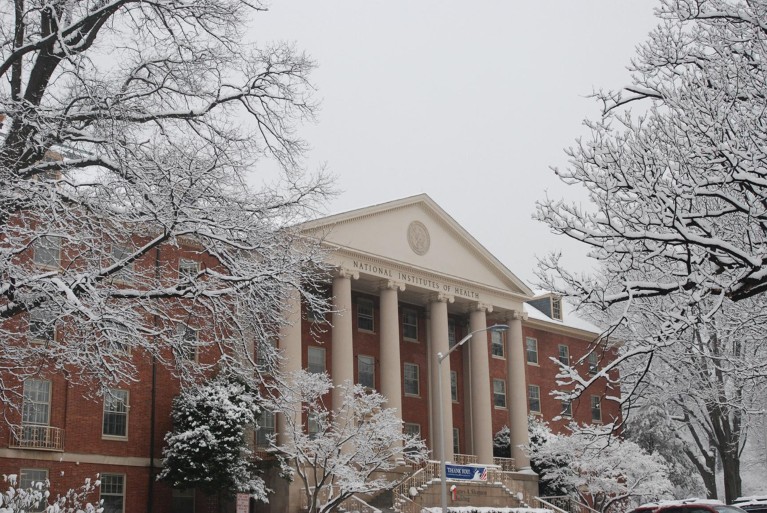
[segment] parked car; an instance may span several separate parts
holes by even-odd
[[[716,500],[692,498],[690,499],[667,501],[660,501],[656,503],[643,504],[629,513],[745,513],[745,511],[736,506],[730,505],[726,505],[720,501]]]
[[[748,513],[767,513],[767,495],[756,496],[740,497],[733,502],[733,505],[738,507],[744,510]]]

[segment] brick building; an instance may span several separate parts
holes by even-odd
[[[601,384],[570,405],[552,397],[558,367],[554,360],[577,362],[584,356],[584,370],[594,370],[612,357],[612,349],[600,347],[585,359],[598,335],[596,328],[566,313],[559,297],[533,292],[425,194],[312,221],[303,226],[304,235],[321,238],[329,251],[327,259],[336,271],[327,291],[336,308],[332,318],[319,318],[295,302],[293,323],[282,331],[279,342],[286,371],[302,368],[328,372],[336,384],[350,379],[381,391],[401,414],[406,431],[418,432],[438,459],[440,435],[445,436],[446,460],[494,465],[492,436],[504,426],[510,426],[512,463],[505,468],[525,493],[536,494],[537,480],[521,447],[527,442],[527,413],[539,415],[559,429],[567,422],[610,422],[619,416],[618,406],[603,397],[620,393]],[[153,479],[160,462],[163,436],[170,428],[170,406],[179,386],[169,372],[147,361],[136,361],[139,379],[103,397],[90,397],[60,374],[51,373],[25,384],[24,400],[45,406],[48,413],[15,420],[16,428],[0,430],[0,474],[21,474],[22,484],[48,476],[55,492],[81,483],[84,477],[102,474],[101,494],[113,512],[207,512],[207,499],[191,491],[173,490]],[[253,505],[256,510],[293,513],[301,508],[299,489],[267,474],[268,484],[274,491],[268,506]],[[442,363],[444,430],[439,434],[436,353],[444,353],[468,334],[495,324],[509,325],[508,332],[480,332]],[[262,417],[262,429],[253,435],[256,446],[270,431],[279,434],[283,426],[279,412]],[[159,255],[166,268],[178,269],[194,258],[169,250]],[[312,323],[327,323],[327,330],[312,330]],[[215,360],[215,353],[199,354],[198,358]]]

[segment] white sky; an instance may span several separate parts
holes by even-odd
[[[531,218],[536,200],[548,195],[578,200],[583,194],[560,184],[549,167],[567,163],[563,150],[583,134],[582,119],[599,115],[599,105],[586,97],[596,88],[615,89],[629,82],[626,66],[657,21],[653,14],[655,0],[629,0],[447,1],[275,0],[268,12],[255,15],[250,36],[257,41],[291,40],[319,63],[313,76],[322,104],[318,123],[301,131],[312,147],[306,166],[316,170],[323,162],[336,177],[341,194],[327,206],[330,214],[426,192],[521,279],[531,284],[537,257],[561,249],[569,265],[585,270],[584,250]]]

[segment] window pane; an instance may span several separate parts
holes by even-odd
[[[528,393],[529,411],[541,413],[540,396],[540,390],[538,386],[532,385],[528,385]]]
[[[416,311],[408,309],[404,309],[403,312],[403,337],[407,339],[417,340],[418,336],[418,323],[417,315]]]
[[[375,362],[373,357],[360,355],[358,358],[358,383],[363,386],[371,389],[375,388]]]
[[[562,410],[562,415],[566,417],[572,417],[572,405],[571,401],[567,400],[563,400],[561,404]]]
[[[127,436],[128,406],[128,391],[124,390],[108,389],[104,397],[103,428],[102,434],[108,436],[116,436],[123,437]]]
[[[598,396],[591,396],[591,403],[592,421],[598,422],[602,420],[601,411],[601,398]]]
[[[528,363],[537,364],[538,362],[538,355],[537,340],[533,338],[526,338],[526,357]]]
[[[492,356],[500,357],[504,357],[503,334],[504,333],[496,331],[492,331],[491,334],[491,344]]]
[[[195,491],[192,487],[191,489],[173,489],[172,496],[172,506],[171,513],[194,513],[195,509]]]
[[[456,336],[456,322],[454,318],[448,318],[448,331],[449,347],[451,348],[457,343]]]
[[[451,398],[453,402],[458,402],[458,396],[457,375],[456,371],[450,371],[451,381]]]
[[[190,281],[195,279],[199,271],[199,262],[192,260],[181,259],[179,263],[179,279],[185,281]]]
[[[103,513],[123,513],[124,499],[124,476],[115,474],[101,474],[101,480],[100,495],[103,502]]]
[[[264,410],[260,414],[258,420],[257,419],[258,428],[256,432],[256,444],[260,447],[267,447],[270,445],[269,440],[275,431],[275,417],[273,412]]]
[[[562,318],[561,299],[557,298],[552,298],[552,318],[559,320],[562,320]]]
[[[564,365],[569,365],[569,346],[560,344],[558,347],[558,358],[560,362]]]
[[[133,255],[134,251],[133,249],[127,246],[119,245],[112,245],[111,252],[113,261],[112,264],[120,264]],[[116,279],[123,282],[128,283],[132,281],[134,277],[134,262],[126,265],[112,276]]]
[[[404,393],[408,395],[412,395],[416,396],[419,395],[419,368],[417,364],[404,363]]]
[[[326,368],[325,363],[325,352],[324,348],[312,347],[308,347],[308,365],[307,370],[312,373],[321,373],[325,372]]]
[[[416,436],[420,436],[420,424],[414,423],[405,423],[404,426],[404,433],[409,435]]]
[[[29,379],[24,381],[22,416],[22,424],[45,425],[49,425],[50,386],[50,382],[42,380]]]
[[[30,311],[29,326],[29,335],[32,340],[38,342],[47,342],[55,340],[55,322],[56,316],[52,311],[44,308],[37,308]]]
[[[177,347],[177,351],[179,359],[193,361],[197,361],[199,343],[197,330],[187,325],[182,324],[178,326],[178,335],[180,339],[180,343]]]
[[[460,435],[459,428],[453,428],[453,450],[454,454],[460,454]]]
[[[598,360],[598,356],[595,352],[591,352],[588,356],[588,370],[590,374],[596,374],[598,371],[599,364]]]
[[[495,379],[493,380],[494,402],[494,406],[506,408],[506,395],[505,386],[506,384],[504,380]]]
[[[372,300],[362,299],[358,299],[357,306],[357,313],[358,329],[370,331],[374,331],[374,308]]]
[[[60,262],[60,254],[61,238],[54,236],[44,236],[37,239],[33,244],[33,261],[37,264],[50,267],[58,267]]]

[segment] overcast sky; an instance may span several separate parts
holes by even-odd
[[[328,206],[328,213],[337,213],[425,192],[524,281],[532,284],[536,258],[558,248],[564,251],[569,265],[584,270],[583,250],[531,218],[536,200],[548,195],[582,200],[583,194],[560,184],[549,167],[567,165],[563,150],[583,134],[582,119],[599,115],[598,105],[587,97],[594,89],[616,89],[629,82],[628,63],[657,21],[653,14],[657,1],[635,0],[441,1],[348,1],[286,0],[272,2],[269,12],[256,15],[250,36],[257,41],[288,40],[305,50],[319,65],[313,76],[322,105],[317,124],[301,131],[312,147],[306,164],[313,170],[325,162],[341,193]]]

